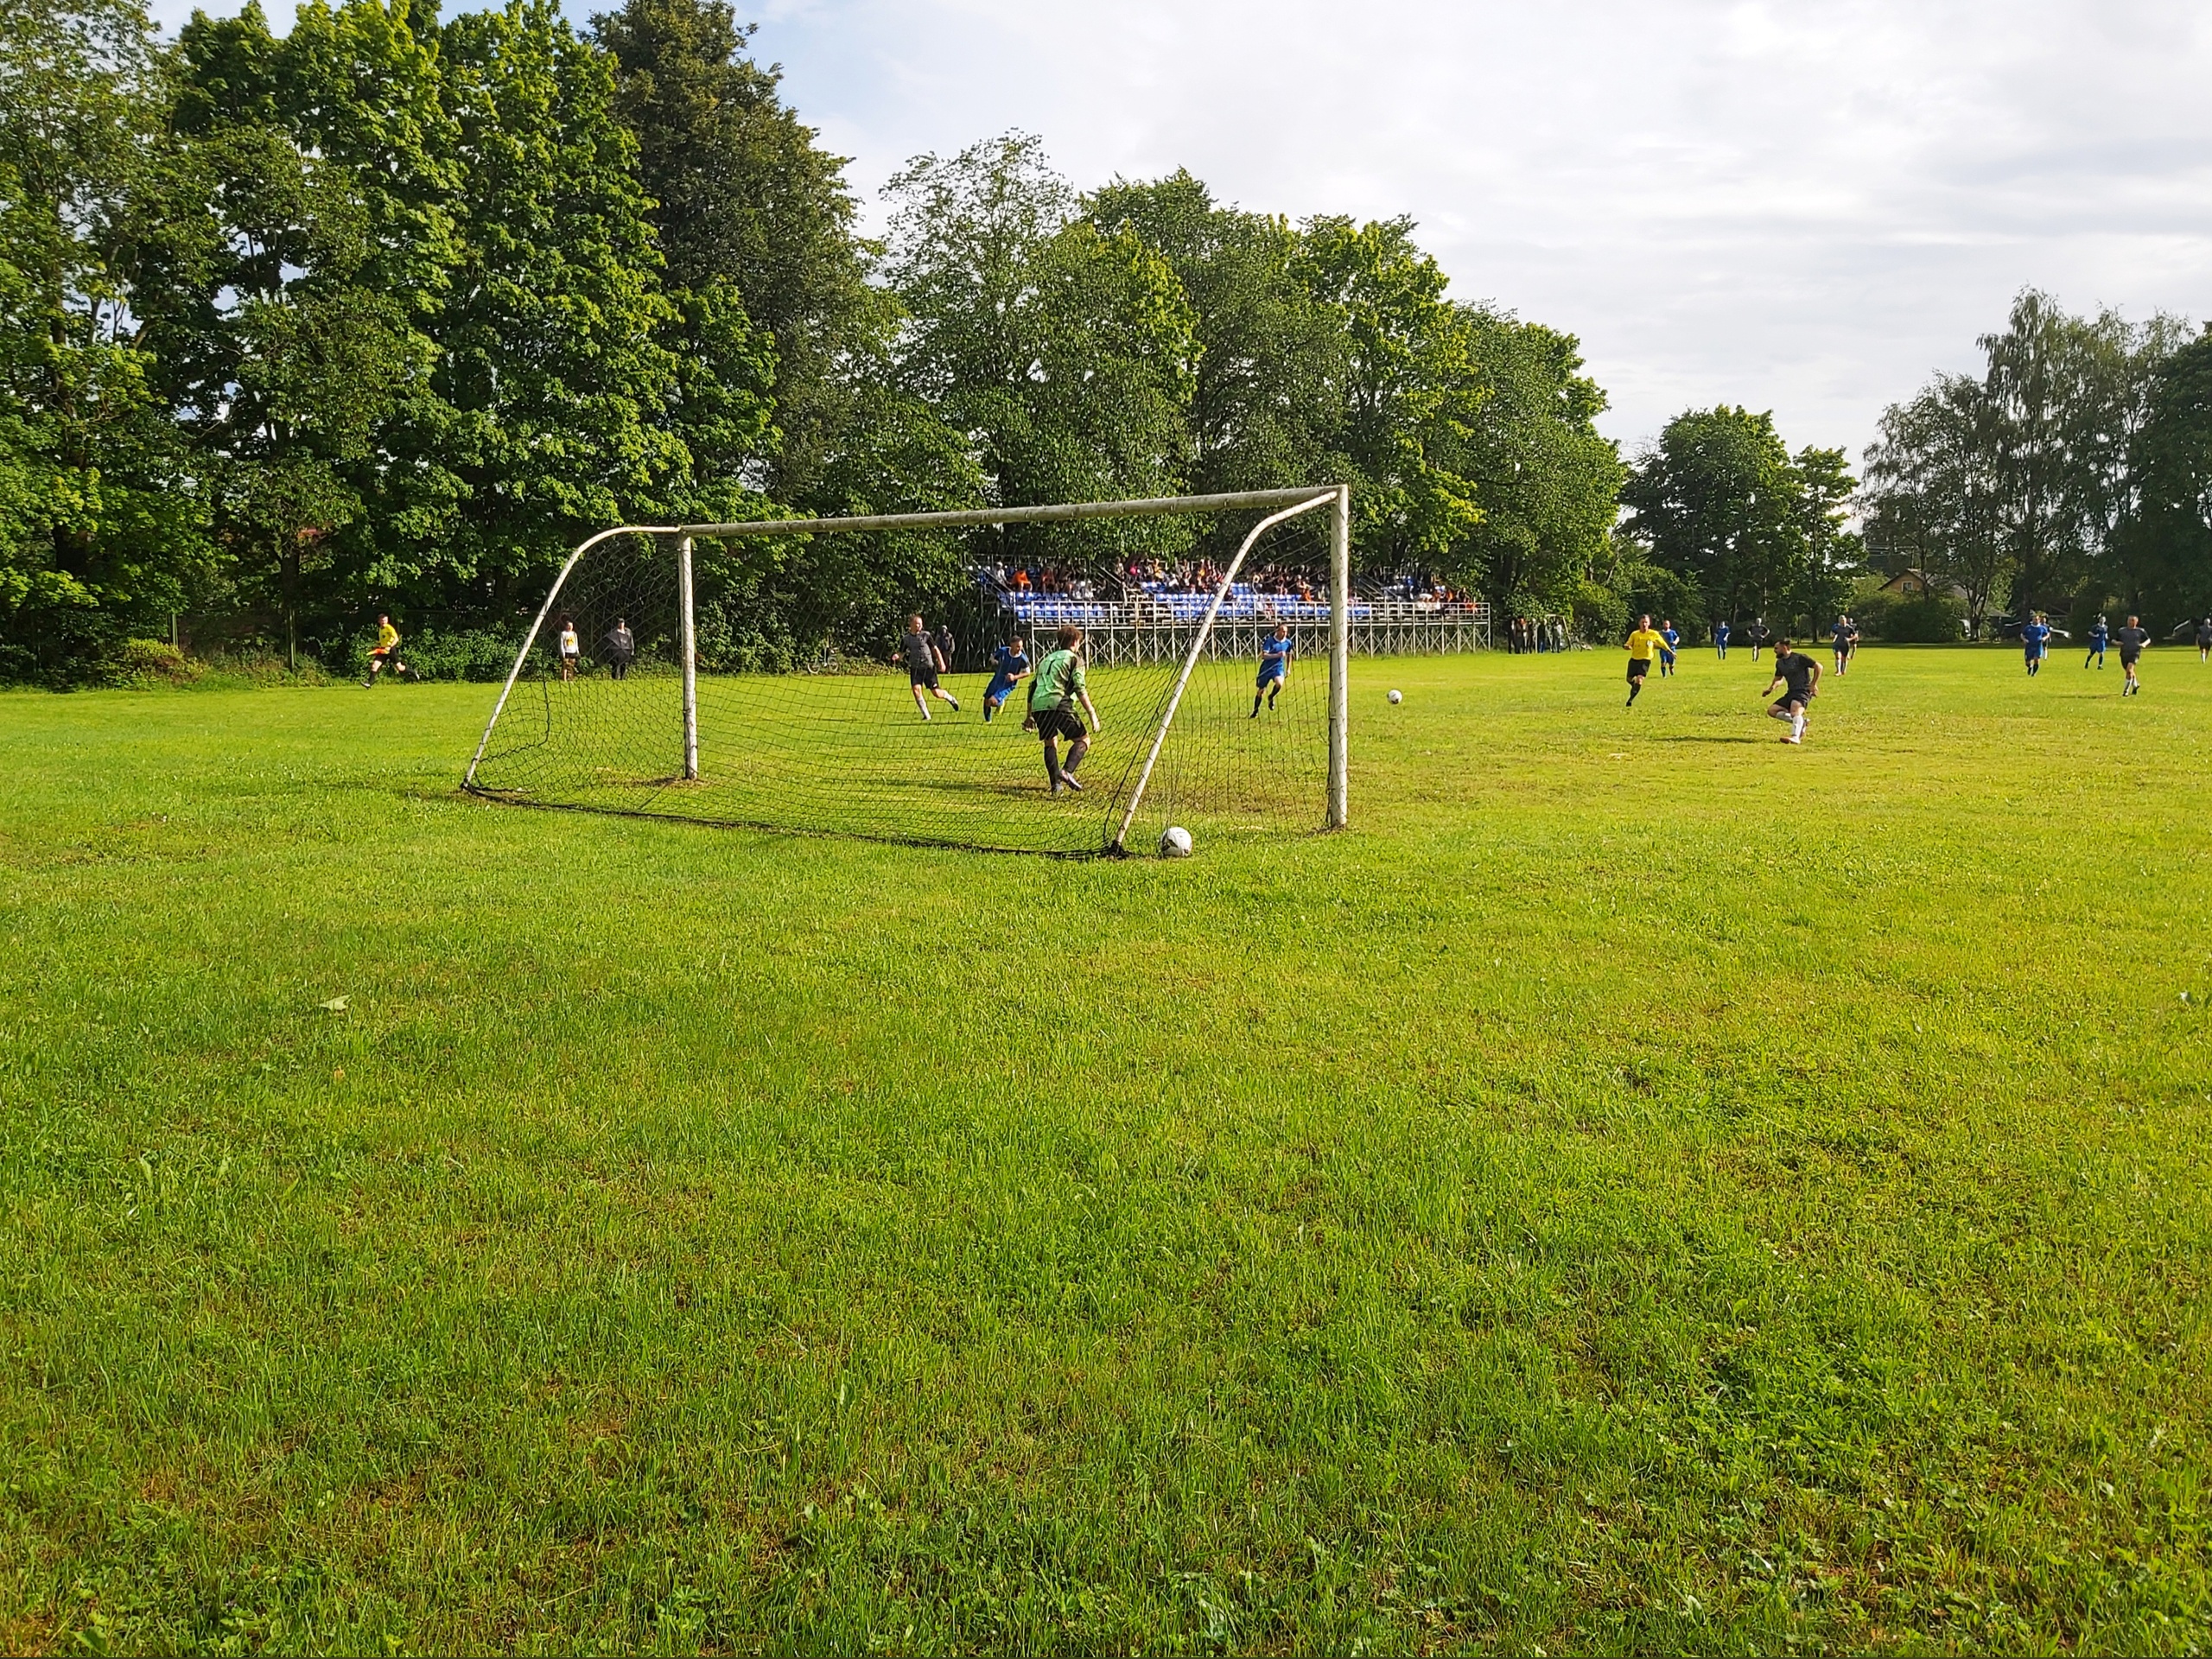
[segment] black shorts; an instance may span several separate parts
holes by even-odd
[[[1081,741],[1089,735],[1087,729],[1075,710],[1065,704],[1034,714],[1038,735],[1042,739],[1065,738],[1071,742]]]
[[[1628,663],[1627,679],[1632,683],[1646,677],[1652,666],[1651,661],[1631,658]]]
[[[933,666],[926,669],[910,665],[910,686],[924,687],[933,690],[938,689],[940,677]]]
[[[1786,691],[1783,697],[1771,705],[1772,709],[1787,713],[1791,704],[1796,703],[1802,711],[1809,706],[1810,692],[1801,692],[1792,690]]]
[[[2139,660],[2140,652],[2123,649],[2119,654],[2120,662],[2123,667],[2133,666]]]

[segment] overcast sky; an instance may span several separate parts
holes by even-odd
[[[1603,426],[1632,448],[1682,407],[1726,401],[1773,410],[1788,440],[1860,448],[1880,410],[1940,367],[1972,366],[1974,335],[2000,325],[2011,295],[2033,283],[2069,306],[2212,316],[2212,2],[1862,0],[1821,6],[1642,0],[1512,5],[1447,0],[762,0],[756,50],[785,66],[788,98],[842,154],[867,198],[907,157],[1017,128],[1036,133],[1078,187],[1188,167],[1227,201],[1289,214],[1412,215],[1462,298],[1489,300],[1578,335],[1614,407]]]

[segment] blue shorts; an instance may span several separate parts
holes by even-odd
[[[987,702],[1001,703],[1010,693],[1015,682],[995,676],[986,690],[984,696]]]
[[[1287,671],[1284,665],[1268,665],[1261,667],[1255,681],[1255,688],[1264,688],[1271,683],[1280,683],[1284,679]]]

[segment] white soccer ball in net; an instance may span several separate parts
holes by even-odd
[[[1394,705],[1402,703],[1403,700],[1402,692],[1396,689],[1391,689],[1387,694],[1389,702]]]
[[[1192,838],[1189,831],[1182,827],[1171,825],[1162,832],[1159,845],[1160,855],[1167,858],[1180,858],[1191,856],[1193,849]]]

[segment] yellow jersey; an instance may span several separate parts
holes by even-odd
[[[388,651],[400,642],[400,635],[397,630],[387,621],[378,627],[377,650]]]
[[[1639,629],[1631,632],[1626,642],[1626,649],[1632,660],[1649,662],[1654,659],[1658,651],[1665,646],[1664,636],[1658,630]]]

